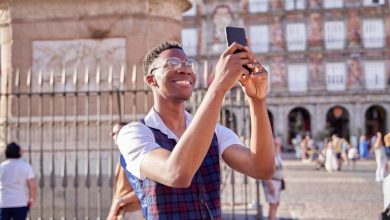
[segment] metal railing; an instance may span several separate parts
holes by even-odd
[[[145,115],[151,107],[152,101],[151,91],[145,87],[135,65],[128,74],[123,65],[118,71],[114,71],[111,67],[105,72],[98,67],[93,73],[86,68],[83,72],[77,69],[45,73],[41,71],[37,73],[28,70],[24,72],[17,70],[9,77],[2,77],[7,80],[0,93],[1,107],[0,130],[5,138],[3,144],[13,141],[17,142],[24,148],[25,152],[23,157],[32,164],[38,183],[38,194],[36,203],[30,214],[30,219],[99,219],[106,218],[111,204],[114,170],[119,154],[109,134],[114,123],[121,121],[131,122],[137,121]],[[237,173],[222,164],[222,179],[221,190],[223,213],[232,220],[237,213],[247,216],[254,214],[261,218],[259,182]],[[240,89],[233,89],[226,97],[221,113],[220,122],[236,131],[246,144],[249,140],[249,125],[247,104]],[[194,113],[206,93],[206,88],[197,88],[188,105],[188,110]],[[129,76],[127,81],[124,76]],[[256,206],[249,207],[252,203]]]

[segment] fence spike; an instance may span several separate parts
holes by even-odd
[[[112,78],[113,72],[113,67],[111,64],[109,67],[108,78],[108,82],[111,87],[112,87],[112,82],[113,82]]]
[[[125,64],[122,63],[121,65],[120,74],[120,82],[122,85],[125,81]]]
[[[31,84],[31,77],[32,73],[31,68],[29,68],[27,74],[26,84],[29,88]]]
[[[135,89],[136,89],[137,76],[136,71],[136,66],[134,63],[132,70],[132,88]]]
[[[53,88],[54,84],[54,72],[53,68],[50,72],[50,84]]]
[[[100,68],[101,70],[100,65],[98,65],[96,71],[96,84],[99,85],[100,83],[100,77],[101,72]]]
[[[77,85],[78,81],[78,70],[77,66],[75,66],[73,74],[73,84],[76,85]]]
[[[203,77],[203,87],[206,88],[207,88],[208,84],[207,86],[208,82],[208,62],[206,59],[204,62]]]
[[[41,87],[42,83],[42,77],[43,73],[42,70],[40,70],[38,76],[38,85],[40,85]]]
[[[89,80],[89,66],[86,66],[85,71],[85,81],[84,79],[85,84],[88,84]]]
[[[17,87],[19,87],[20,75],[19,68],[17,68],[15,74],[15,87],[19,88]]]
[[[61,81],[64,86],[66,82],[66,70],[64,67],[62,70],[62,76]]]

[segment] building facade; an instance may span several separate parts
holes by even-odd
[[[212,80],[213,68],[220,54],[226,47],[224,26],[238,26],[245,27],[249,46],[255,52],[258,59],[268,71],[270,89],[268,101],[269,114],[272,122],[274,134],[282,137],[284,145],[288,146],[296,135],[310,135],[319,140],[332,134],[349,139],[352,135],[357,137],[363,134],[371,136],[378,132],[388,132],[390,123],[390,72],[389,65],[390,25],[389,2],[384,0],[250,0],[241,1],[235,0],[223,1],[197,0],[189,11],[185,12],[183,19],[182,42],[187,53],[203,62],[205,73],[201,73],[200,79],[207,75],[207,81]],[[240,119],[236,123],[240,128]]]

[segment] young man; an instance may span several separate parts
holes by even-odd
[[[272,177],[274,170],[274,150],[272,133],[267,113],[266,97],[267,91],[267,74],[261,66],[262,74],[255,76],[250,75],[242,65],[246,65],[254,69],[255,57],[248,47],[244,47],[236,43],[232,44],[221,56],[216,66],[214,79],[196,113],[193,117],[185,111],[185,101],[189,100],[193,92],[196,79],[196,63],[188,58],[179,44],[172,42],[166,42],[151,50],[144,58],[145,83],[153,90],[154,106],[141,122],[132,123],[122,128],[117,139],[119,148],[124,159],[122,165],[126,167],[130,181],[140,200],[144,215],[146,219],[221,219],[220,188],[220,156],[232,168],[251,177],[258,179],[268,179]],[[248,100],[250,111],[252,136],[249,148],[242,146],[239,138],[234,132],[227,128],[217,124],[218,119],[225,93],[234,86],[240,82]],[[234,53],[237,49],[242,52]]]

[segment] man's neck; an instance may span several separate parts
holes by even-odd
[[[172,103],[164,103],[164,105],[161,105],[156,103],[154,106],[155,111],[158,113],[161,119],[164,123],[170,130],[176,134],[176,136],[180,138],[183,133],[184,133],[186,127],[184,103],[180,104]]]

